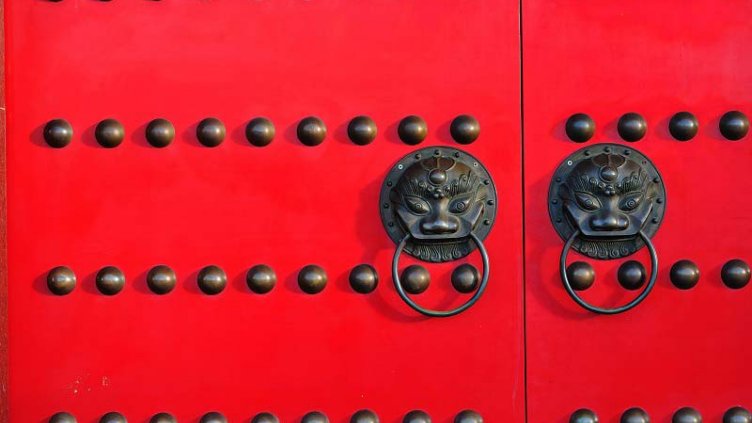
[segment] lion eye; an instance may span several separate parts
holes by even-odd
[[[464,196],[462,197],[457,197],[450,203],[449,207],[449,211],[453,213],[462,213],[466,211],[469,207],[471,199],[471,196]]]
[[[641,204],[643,195],[639,193],[635,194],[627,195],[620,203],[620,208],[625,211],[631,211],[637,208]]]
[[[589,211],[593,211],[597,210],[601,208],[601,204],[599,200],[594,196],[585,192],[579,191],[575,193],[575,197],[578,204],[581,208]]]
[[[413,213],[420,214],[427,214],[430,210],[430,205],[424,200],[416,196],[405,196],[405,202],[407,206]]]

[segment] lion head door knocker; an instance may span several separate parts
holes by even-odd
[[[575,152],[561,163],[555,172],[549,190],[549,214],[556,231],[566,241],[560,258],[560,274],[568,294],[582,307],[592,312],[603,314],[615,314],[631,309],[644,300],[653,288],[656,280],[658,260],[656,252],[651,240],[660,226],[665,211],[666,195],[662,179],[656,168],[648,158],[636,150],[615,144],[597,144]],[[591,305],[578,296],[567,272],[566,259],[571,248],[591,258],[604,260],[627,257],[643,247],[647,246],[651,259],[652,268],[648,282],[641,293],[628,304],[614,308],[602,308]],[[634,262],[637,269],[639,283],[644,283],[644,266]]]
[[[458,314],[475,304],[485,290],[489,276],[489,258],[482,241],[488,234],[495,219],[497,200],[495,187],[488,172],[478,160],[464,152],[453,148],[431,147],[413,152],[401,159],[387,175],[382,187],[380,197],[381,218],[388,235],[397,245],[392,264],[392,275],[396,290],[404,301],[415,310],[425,315],[435,317],[446,317]],[[423,308],[409,297],[401,281],[398,268],[400,255],[404,252],[421,260],[429,262],[446,262],[461,259],[474,251],[477,247],[481,255],[483,265],[482,276],[475,293],[466,303],[452,310],[440,311]]]

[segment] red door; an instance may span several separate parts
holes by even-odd
[[[423,410],[436,422],[479,421],[469,409],[491,422],[521,422],[524,415],[522,320],[522,199],[520,125],[519,14],[517,2],[323,2],[38,0],[6,3],[8,280],[9,352],[8,405],[11,423],[46,422],[58,412],[68,412],[80,422],[144,422],[163,411],[183,422],[195,422],[214,410],[230,421],[247,421],[265,411],[285,422],[301,421],[308,412],[321,411],[333,422],[374,422],[366,408],[385,422],[399,422],[410,410]],[[396,246],[382,217],[380,196],[391,171],[415,160],[416,149],[427,158],[441,147],[433,171],[450,162],[456,148],[473,172],[487,169],[486,193],[496,190],[497,202],[483,196],[482,213],[496,222],[478,220],[490,260],[488,289],[474,306],[450,318],[425,318],[406,305],[395,292],[390,271]],[[428,308],[452,309],[473,296],[453,289],[450,273],[461,263],[482,264],[477,251],[456,261],[451,252],[444,264],[402,256],[400,268],[419,263],[431,272],[430,288],[411,298]],[[380,279],[375,291],[361,295],[350,286],[349,272],[360,263],[373,266]],[[466,145],[454,141],[449,124],[460,114],[472,115],[481,127],[478,139]],[[356,145],[348,134],[348,123],[358,115],[368,115],[379,130],[372,144]],[[253,118],[264,116],[275,126],[275,137],[266,147],[249,144],[245,128]],[[269,141],[271,128],[265,120],[249,132],[257,145]],[[420,145],[410,145],[425,135],[420,119],[398,131],[400,121],[411,114],[423,118],[428,132]],[[259,292],[277,283],[266,295],[251,291],[246,281],[250,267],[267,264],[251,277],[252,284]],[[371,121],[360,120],[359,142],[370,141]],[[425,224],[439,239],[457,228]],[[367,267],[358,283],[374,282]],[[468,119],[469,136],[477,126]],[[426,421],[416,412],[411,422]],[[268,414],[254,421],[274,421]],[[440,171],[430,181],[442,182]]]
[[[544,423],[749,421],[752,393],[748,349],[751,213],[746,167],[752,157],[748,134],[752,100],[749,12],[744,2],[717,4],[705,0],[688,4],[547,2],[437,2],[255,2],[38,0],[6,4],[7,174],[8,383],[6,404],[12,422],[235,422],[519,422]]]
[[[752,115],[752,60],[748,52],[751,11],[747,2],[635,2],[623,3],[525,0],[523,6],[524,113],[527,364],[528,421],[532,423],[592,422],[595,414],[603,422],[647,422],[639,411],[631,411],[628,419],[619,420],[627,409],[640,406],[653,422],[702,422],[720,422],[725,412],[734,406],[752,407],[752,367],[749,363],[752,287],[748,286],[752,228],[752,204],[748,174],[752,145],[742,117],[729,111]],[[593,313],[576,304],[563,287],[559,266],[564,241],[556,230],[581,222],[586,235],[574,242],[566,265],[579,261],[591,265],[596,279],[589,288],[573,292],[594,307],[615,308],[635,300],[649,283],[651,268],[647,247],[633,253],[624,237],[607,237],[634,228],[642,212],[647,235],[654,245],[658,263],[655,286],[642,303],[627,311],[611,315]],[[571,126],[569,138],[565,122],[578,112],[589,115],[595,126],[591,139],[587,120]],[[588,268],[583,266],[570,282],[587,285]],[[632,184],[634,175],[644,190],[632,197],[624,186]],[[619,267],[633,259],[646,268],[631,264],[618,276]],[[613,195],[604,193],[613,185]]]

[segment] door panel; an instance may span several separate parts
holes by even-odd
[[[386,422],[398,422],[410,409],[425,409],[436,422],[450,422],[461,409],[474,409],[490,421],[522,421],[524,412],[522,322],[522,240],[518,9],[517,2],[417,2],[79,1],[6,2],[8,136],[7,140],[10,422],[44,422],[63,409],[90,423],[109,411],[119,411],[131,421],[144,422],[157,412],[168,411],[181,421],[197,421],[204,413],[217,409],[231,421],[246,421],[260,411],[272,411],[283,421],[299,421],[309,410],[323,410],[333,422],[346,422],[357,409],[370,408]],[[402,303],[393,288],[389,270],[395,246],[379,221],[379,189],[389,169],[412,150],[436,145],[464,149],[486,165],[498,191],[497,220],[485,241],[490,257],[490,282],[484,297],[465,313],[446,319],[421,317]],[[451,289],[450,271],[462,261],[481,266],[476,252],[466,259],[444,264],[423,263],[433,276],[430,290],[414,297],[430,307],[450,308],[469,298]],[[479,120],[482,134],[473,144],[459,145],[450,137],[450,120],[464,112]],[[374,143],[361,147],[348,140],[347,123],[358,114],[370,115],[379,127]],[[347,282],[350,270],[359,263],[373,264],[381,280],[372,294],[356,294]],[[425,118],[429,135],[420,146],[405,145],[398,136],[397,123],[411,113]],[[269,294],[255,294],[245,285],[248,268],[263,263],[274,268],[279,282]],[[244,136],[247,122],[258,115],[269,118],[277,129],[273,142],[265,147],[251,146]],[[304,146],[297,137],[297,124],[306,116],[318,116],[327,126],[327,138],[318,146]],[[155,295],[147,285],[147,272],[161,263],[175,270],[178,285],[167,295]],[[312,296],[298,286],[298,272],[307,264],[321,265],[329,277],[325,290]],[[220,119],[227,129],[224,141],[214,149],[200,144],[195,133],[200,120],[210,117]],[[219,295],[205,295],[196,284],[202,267],[213,264],[225,271],[228,285]],[[59,117],[70,122],[74,135],[69,145],[54,149],[44,141],[44,124]],[[46,284],[49,270],[66,265],[76,274],[76,288],[66,296],[53,295]],[[104,266],[117,266],[127,279],[124,290],[107,297],[96,288],[96,275]],[[147,124],[158,117],[174,124],[175,139],[165,148],[153,148],[145,138]],[[108,117],[122,123],[126,137],[116,148],[104,148],[96,141],[97,124]],[[402,267],[418,262],[403,256]]]
[[[752,154],[750,135],[730,142],[719,132],[719,120],[725,112],[736,110],[752,115],[752,60],[745,50],[751,36],[749,8],[745,2],[727,2],[720,8],[716,2],[634,2],[627,4],[530,0],[523,3],[523,25],[527,368],[529,423],[567,422],[575,410],[588,407],[604,422],[616,422],[629,407],[642,407],[654,422],[668,422],[679,407],[695,407],[707,421],[717,421],[733,405],[752,406],[751,369],[748,363],[749,337],[743,335],[752,322],[749,310],[752,288],[731,289],[721,281],[722,266],[733,258],[751,262],[752,210],[747,173]],[[598,315],[579,307],[566,293],[558,270],[563,243],[549,217],[549,187],[559,164],[567,168],[566,158],[581,148],[589,148],[594,156],[603,152],[602,143],[618,143],[612,152],[628,149],[642,152],[656,167],[666,191],[662,224],[652,238],[658,255],[657,286],[638,307],[616,315]],[[617,268],[628,260],[637,260],[650,271],[649,257],[644,247],[631,257],[600,261],[571,251],[568,264],[576,260],[591,264],[596,274],[593,286],[577,293],[591,304],[616,308],[635,298],[639,291],[627,291],[617,281]],[[575,113],[587,113],[597,125],[592,139],[581,144],[571,141],[565,129],[567,119]],[[672,266],[684,258],[693,261],[700,270],[700,280],[692,289],[680,290],[669,280]],[[647,123],[647,132],[640,141],[626,142],[618,133],[618,118],[629,111],[641,114]],[[678,141],[668,130],[672,115],[683,110],[693,113],[700,129],[689,141]]]

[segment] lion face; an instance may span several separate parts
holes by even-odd
[[[429,261],[444,261],[457,259],[468,254],[472,249],[469,238],[484,212],[484,206],[487,195],[487,189],[480,177],[471,167],[450,157],[431,157],[416,162],[406,169],[388,195],[394,207],[400,224],[405,231],[410,233],[411,239],[406,250],[416,257]]]
[[[581,232],[585,238],[629,239],[636,237],[651,214],[654,199],[657,194],[654,184],[649,183],[648,176],[637,162],[622,155],[603,153],[577,164],[559,190],[560,196],[564,201],[564,206],[570,220]]]
[[[657,169],[646,157],[636,150],[613,144],[602,144],[584,148],[570,155],[555,172],[549,191],[549,212],[554,226],[562,239],[567,240],[576,229],[580,234],[571,247],[581,253],[597,259],[611,259],[629,256],[645,245],[639,235],[640,231],[650,238],[656,233],[665,211],[665,188]]]

